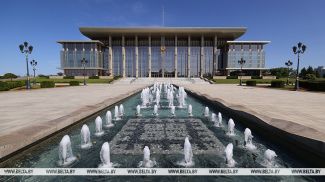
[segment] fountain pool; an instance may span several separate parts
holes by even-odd
[[[64,166],[76,168],[119,167],[124,168],[133,167],[184,168],[182,167],[212,168],[225,167],[262,168],[273,166],[280,167],[302,167],[305,165],[298,159],[294,158],[284,150],[278,147],[276,143],[272,143],[256,134],[254,130],[244,132],[247,127],[242,124],[240,120],[230,121],[231,117],[224,114],[208,103],[203,102],[186,93],[183,89],[179,90],[174,87],[167,86],[168,91],[158,84],[154,87],[146,88],[141,92],[95,114],[13,157],[0,167],[55,168]],[[179,180],[177,181],[202,180],[234,179],[238,181],[250,180],[255,181],[275,180],[308,181],[308,177],[292,176],[271,176],[247,177],[241,178],[237,176],[195,177],[145,177],[159,181]],[[18,176],[16,180],[58,181],[64,178],[58,176],[45,177],[33,176]],[[97,178],[103,180],[143,180],[143,177],[123,177],[105,176]],[[88,181],[87,178],[69,177],[64,177],[65,181]],[[219,127],[215,127],[215,122],[211,122],[211,113],[218,113],[218,115],[214,114],[213,119],[217,122],[221,121]],[[248,148],[246,144],[251,144],[253,132],[254,136],[253,144],[256,148]],[[171,116],[171,96],[174,104],[172,111],[176,114]],[[87,144],[87,147],[81,147],[81,144]],[[167,99],[167,93],[172,95]],[[107,124],[111,127],[101,127]],[[139,116],[141,107],[141,118]],[[158,112],[154,114],[154,109]],[[123,118],[119,113],[123,113]]]

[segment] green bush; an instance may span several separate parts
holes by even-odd
[[[89,79],[99,79],[99,76],[89,76]]]
[[[38,77],[41,78],[49,79],[49,76],[43,75],[44,74],[39,74]]]
[[[80,82],[78,81],[70,81],[69,84],[71,86],[79,86],[80,84]]]
[[[306,74],[304,78],[304,79],[309,80],[315,80],[316,79],[316,75],[312,74]]]
[[[285,84],[285,81],[279,80],[272,80],[271,83],[271,87],[280,88],[284,88]]]
[[[256,81],[254,80],[250,80],[246,81],[246,86],[256,86]]]
[[[55,85],[54,81],[43,81],[40,83],[42,89],[43,88],[54,88],[55,86]]]
[[[63,79],[74,79],[74,76],[64,76]]]
[[[8,87],[8,83],[4,82],[0,82],[0,91],[6,91],[10,90],[9,85]]]
[[[115,77],[112,79],[117,80],[123,77],[121,76],[114,76]]]
[[[325,81],[299,81],[299,86],[308,90],[315,91],[325,91]]]
[[[227,79],[238,79],[238,76],[227,76]]]
[[[262,79],[262,76],[251,76],[251,79]]]
[[[8,85],[9,89],[11,89],[21,87],[25,85],[25,81],[10,81],[6,82]]]

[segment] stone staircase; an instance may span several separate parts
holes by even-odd
[[[210,83],[200,78],[135,78],[129,77],[131,78],[123,78],[118,80],[113,83],[118,85],[131,84],[145,84],[143,85],[153,84],[156,82],[167,83],[176,84],[174,85],[199,84],[210,84]]]

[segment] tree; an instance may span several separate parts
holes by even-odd
[[[3,75],[3,78],[6,79],[11,79],[12,82],[12,79],[19,77],[18,76],[12,73],[7,73]]]
[[[62,72],[58,72],[57,75],[59,76],[63,76],[63,73]]]
[[[312,78],[316,77],[316,72],[313,68],[312,66],[308,66],[307,70],[305,67],[301,69],[299,76],[300,77],[304,79],[310,79],[312,77]],[[314,76],[310,76],[311,75],[312,75]],[[308,74],[308,78],[307,76]]]
[[[278,68],[274,68],[270,69],[271,74],[279,78],[285,78],[289,76],[287,75],[291,75],[292,69],[291,70],[290,68],[288,73],[288,68],[284,67],[280,67]]]

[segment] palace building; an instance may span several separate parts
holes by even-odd
[[[235,41],[246,32],[246,27],[138,27],[130,28],[108,27],[81,27],[80,32],[91,40],[61,40],[57,42],[62,44],[61,57],[61,68],[67,76],[80,76],[85,73],[88,76],[111,76],[134,77],[198,77],[220,75],[229,75],[231,72],[240,70],[241,66],[244,73],[248,75],[260,75],[261,71],[265,69],[265,54],[264,47],[270,41]],[[246,61],[242,66],[238,62],[242,58]],[[86,59],[86,64],[82,64],[82,59]]]

